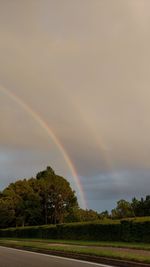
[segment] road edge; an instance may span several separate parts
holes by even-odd
[[[98,256],[76,253],[72,252],[68,252],[56,250],[48,250],[40,248],[36,248],[26,247],[15,245],[14,244],[10,246],[11,245],[8,245],[0,243],[0,246],[5,247],[32,252],[40,253],[48,255],[60,256],[62,257],[80,260],[87,261],[95,263],[110,265],[111,265],[115,267],[150,267],[150,264],[143,263],[141,262],[129,261],[116,259]]]

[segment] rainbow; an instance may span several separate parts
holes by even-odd
[[[89,131],[92,135],[93,137],[93,141],[94,139],[97,146],[97,149],[98,147],[101,154],[102,152],[105,163],[105,168],[107,169],[107,173],[111,173],[111,176],[116,187],[120,191],[119,187],[118,186],[118,174],[115,169],[115,166],[109,152],[109,148],[106,143],[103,134],[96,131],[95,126],[93,123],[93,119],[90,113],[86,110],[86,114],[85,111],[85,110],[80,107],[82,107],[82,103],[80,102],[80,98],[77,98],[76,96],[76,101],[72,102],[72,106],[74,102],[76,104],[76,108],[78,111],[80,115],[80,119],[82,119],[84,123],[87,127]]]
[[[6,88],[2,86],[0,86],[0,91],[15,102],[34,119],[47,134],[55,144],[58,148],[65,161],[71,172],[75,183],[77,187],[82,208],[85,209],[87,208],[86,200],[83,189],[81,184],[80,179],[78,175],[74,165],[73,165],[72,161],[69,156],[63,145],[58,138],[52,129],[43,118],[17,95]]]

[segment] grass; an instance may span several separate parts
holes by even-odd
[[[98,241],[89,241],[71,240],[61,240],[51,239],[47,239],[23,238],[0,238],[0,243],[3,241],[11,242],[18,241],[29,242],[33,242],[37,243],[38,242],[46,244],[45,243],[51,244],[49,243],[66,244],[71,245],[86,246],[90,247],[91,246],[102,247],[106,247],[123,248],[136,249],[150,251],[150,243],[140,243],[122,242]]]
[[[25,239],[2,239],[1,237],[0,241],[0,245],[8,246],[12,247],[14,246],[19,248],[20,247],[31,249],[39,249],[51,251],[51,250],[56,251],[71,252],[81,254],[105,257],[116,259],[129,260],[139,262],[150,263],[150,254],[148,255],[140,255],[142,254],[136,252],[135,249],[139,249],[150,250],[150,244],[139,244],[133,243],[133,244],[118,242],[97,242],[73,241],[55,240]],[[117,250],[113,249],[119,247],[126,248],[130,248],[130,250],[126,251],[127,250]],[[62,244],[68,244],[68,246],[62,246]],[[98,247],[93,248],[89,246],[96,246]],[[53,244],[57,242],[57,246]],[[87,247],[82,247],[82,246],[86,246]]]

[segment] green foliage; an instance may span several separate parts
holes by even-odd
[[[59,225],[57,226],[58,232],[58,237],[61,239],[83,240],[93,240],[98,241],[103,240],[101,241],[111,240],[115,241],[119,240],[120,236],[120,224],[114,224],[116,223],[111,224],[105,223],[106,224],[98,223],[99,222],[95,223],[90,222],[92,223],[85,223],[67,224]]]
[[[12,204],[14,209],[15,221],[15,226],[20,225],[24,226],[25,224],[28,225],[33,224],[31,225],[38,224],[40,221],[40,211],[41,213],[40,204],[40,200],[39,196],[33,189],[29,184],[29,182],[25,179],[22,181],[18,181],[15,183],[10,184],[3,192],[3,198],[1,199],[9,198]]]
[[[24,227],[12,228],[0,230],[0,237],[27,238],[35,238],[56,239],[78,240],[95,240],[99,241],[101,240],[105,241],[108,240],[115,241],[120,240],[120,225],[122,224],[111,223],[113,224],[107,223],[103,224],[98,222],[94,223],[90,222],[92,223],[76,223],[64,224],[54,225],[44,226]]]
[[[15,212],[13,202],[12,204],[11,199],[7,198],[0,198],[0,228],[5,228],[6,225],[10,226],[14,223],[15,217]]]
[[[134,212],[131,204],[128,202],[122,199],[123,200],[119,200],[117,203],[117,207],[116,208],[112,210],[112,217],[115,218],[119,218],[119,219],[123,218],[132,217],[134,216]]]
[[[39,180],[45,178],[46,178],[46,179],[50,177],[54,177],[55,175],[55,173],[53,169],[49,166],[46,168],[47,169],[43,171],[38,173],[36,176],[37,179]]]
[[[122,236],[122,241],[135,242],[150,242],[150,221],[144,221],[143,219],[143,222],[139,222],[132,220],[124,220],[121,222]]]
[[[39,225],[51,223],[51,224],[62,223],[65,217],[73,207],[78,207],[77,199],[74,192],[71,188],[69,182],[64,178],[55,174],[51,167],[47,167],[47,169],[37,174],[36,178],[32,178],[28,180],[24,179],[10,184],[0,195],[0,228],[3,228],[16,226]]]
[[[106,210],[104,211],[99,214],[98,213],[99,219],[103,220],[104,219],[108,219],[112,217],[110,216],[108,211]]]
[[[84,209],[79,208],[75,193],[71,188],[69,182],[64,178],[57,175],[51,167],[47,167],[46,169],[38,173],[35,178],[20,180],[14,183],[12,183],[0,193],[0,229],[11,227],[18,227],[15,229],[13,228],[0,231],[0,236],[21,237],[50,238],[87,240],[108,241],[137,241],[150,242],[150,217],[146,217],[150,215],[150,197],[149,195],[139,200],[135,198],[133,198],[131,203],[122,199],[117,202],[117,207],[111,211],[111,216],[107,210],[99,213],[90,209],[82,210]],[[138,216],[146,216],[144,219]],[[32,227],[24,227],[25,226],[34,226]]]
[[[148,194],[145,199],[143,198],[142,198],[139,200],[138,200],[135,198],[132,199],[132,203],[131,204],[133,208],[135,215],[136,216],[150,216],[150,197]]]
[[[120,222],[108,220],[99,222],[71,223],[67,224],[49,225],[41,226],[23,227],[11,228],[0,230],[0,237],[27,238],[51,239],[77,240],[100,241],[116,241],[135,242],[139,242],[146,243],[150,242],[150,220],[145,222],[143,217],[143,221],[137,221],[133,219],[121,220]]]
[[[73,207],[73,209],[70,209],[68,214],[66,216],[64,222],[84,222],[88,221],[87,222],[99,220],[99,214],[97,212],[90,209],[89,211],[88,209],[84,210],[82,209],[77,207]]]
[[[146,199],[142,198],[139,200],[135,198],[132,199],[131,203],[127,201],[122,199],[117,202],[117,206],[116,208],[112,210],[111,215],[112,218],[119,218],[117,219],[132,217],[150,216],[150,196],[148,195],[144,198]]]

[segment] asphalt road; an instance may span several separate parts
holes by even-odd
[[[111,267],[111,266],[100,264],[86,262],[77,260],[60,257],[47,255],[31,252],[18,250],[16,249],[1,247],[0,245],[0,267],[97,267]]]

